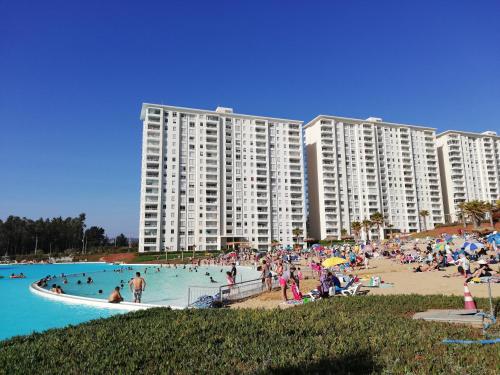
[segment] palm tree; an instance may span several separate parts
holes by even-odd
[[[276,239],[272,239],[271,241],[271,245],[273,249],[278,246],[279,243]]]
[[[370,220],[366,219],[364,220],[363,220],[361,224],[365,231],[367,236],[367,240],[370,240],[370,230],[373,225],[373,224]]]
[[[379,233],[380,235],[380,229],[384,224],[385,219],[384,219],[383,215],[379,212],[374,212],[370,217],[372,224],[376,226]]]
[[[301,236],[303,231],[302,230],[302,229],[297,227],[295,228],[294,228],[292,232],[294,237],[296,240],[296,244],[298,244],[298,240],[300,236]]]
[[[393,231],[392,230],[394,227],[394,225],[389,223],[387,224],[386,225],[386,226],[389,230],[390,234],[390,238],[392,238]]]
[[[459,212],[459,216],[460,216],[463,223],[463,227],[466,228],[466,222],[465,211],[465,207],[467,203],[468,202],[462,201],[464,202],[460,202],[457,207],[458,207],[460,211]]]
[[[357,221],[353,221],[352,223],[351,221],[351,229],[354,233],[355,236],[359,238],[359,235],[362,228],[362,226],[361,222]]]
[[[422,217],[424,225],[424,231],[428,230],[427,229],[426,221],[426,217],[429,216],[429,211],[427,210],[421,210],[419,213],[420,216]]]
[[[487,212],[489,216],[490,226],[493,227],[494,227],[493,218],[493,212],[495,211],[496,207],[493,203],[489,202],[484,202],[483,206],[485,211],[486,212]]]
[[[467,202],[464,206],[464,213],[469,216],[472,220],[473,222],[474,228],[478,228],[480,225],[482,219],[483,219],[486,212],[485,206],[483,201],[475,200],[474,200]]]

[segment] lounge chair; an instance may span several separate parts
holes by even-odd
[[[354,278],[351,278],[349,282],[343,287],[341,288],[337,288],[333,286],[329,289],[329,296],[339,295],[341,293],[346,290],[347,290],[353,286],[354,282]]]
[[[341,292],[342,296],[353,296],[358,294],[361,288],[362,284],[360,283],[356,284],[354,284],[349,287],[342,290]]]

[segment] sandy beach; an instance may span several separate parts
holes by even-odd
[[[463,296],[464,290],[464,281],[463,277],[442,277],[457,272],[457,266],[452,266],[448,267],[443,271],[436,271],[416,273],[411,270],[418,264],[400,264],[393,260],[387,259],[375,259],[370,262],[370,269],[366,270],[357,270],[353,273],[357,275],[362,279],[367,278],[366,280],[362,280],[363,284],[368,284],[368,279],[372,276],[380,276],[383,282],[393,285],[379,288],[371,287],[363,287],[362,289],[373,295],[416,294],[426,295],[437,294]],[[282,301],[280,291],[273,291],[269,293],[264,293],[260,295],[232,305],[231,308],[275,308],[279,306]],[[487,284],[481,284],[469,283],[468,285],[473,297],[488,297],[488,289]],[[318,285],[318,281],[313,279],[303,280],[300,288],[303,293],[308,292],[313,289]],[[492,295],[495,299],[500,297],[500,284],[491,284]],[[494,270],[499,271],[499,264],[491,266]],[[474,262],[471,267],[475,269],[476,265]],[[291,298],[291,292],[288,297]]]

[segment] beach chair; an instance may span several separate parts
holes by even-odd
[[[344,287],[340,288],[330,287],[329,292],[329,296],[333,296],[338,295],[352,287],[354,283],[354,278],[351,278],[347,284]]]
[[[352,296],[357,295],[361,288],[362,284],[360,283],[356,284],[354,284],[349,287],[342,290],[341,293],[342,296]]]

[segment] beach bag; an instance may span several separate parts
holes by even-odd
[[[381,286],[380,285],[380,277],[376,276],[374,276],[370,278],[370,286],[375,287]]]

